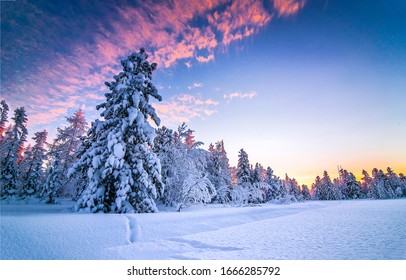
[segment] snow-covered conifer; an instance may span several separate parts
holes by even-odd
[[[262,172],[263,168],[261,164],[257,163],[256,163],[254,168],[251,173],[251,181],[254,183],[258,182],[258,183],[263,181],[262,178]]]
[[[334,180],[334,184],[336,188],[340,189],[342,193],[342,197],[345,199],[356,199],[361,197],[361,188],[360,184],[356,179],[356,178],[353,174],[353,173],[346,171],[348,170],[340,169],[339,172],[339,178]]]
[[[30,160],[26,162],[27,166],[25,167],[26,173],[24,174],[20,174],[21,178],[23,178],[20,194],[20,196],[24,197],[31,196],[38,194],[38,195],[42,192],[43,170],[43,164],[46,157],[46,152],[45,147],[48,133],[45,129],[44,131],[38,132],[35,133],[33,139],[35,143],[28,155]]]
[[[183,123],[176,133],[165,127],[157,129],[157,135],[155,142],[154,150],[160,159],[162,168],[162,179],[165,185],[165,190],[162,197],[163,202],[168,205],[177,207],[178,211],[183,207],[195,204],[202,204],[209,203],[216,194],[216,190],[209,179],[206,170],[209,153],[197,147],[200,142],[196,142],[190,147],[186,140],[187,132],[187,126]]]
[[[106,84],[111,92],[106,93],[106,102],[98,105],[96,109],[103,109],[101,116],[105,119],[93,122],[88,134],[89,141],[85,141],[86,150],[82,151],[79,161],[74,164],[69,172],[70,176],[76,171],[86,172],[88,177],[88,183],[77,205],[77,209],[83,209],[93,212],[101,211],[108,212],[158,212],[155,200],[163,190],[160,161],[151,148],[154,144],[155,131],[148,121],[149,116],[158,126],[160,121],[149,101],[151,97],[161,101],[161,97],[151,81],[153,72],[156,68],[156,63],[150,64],[147,60],[148,56],[142,48],[139,53],[132,53],[127,59],[120,61],[124,70],[114,77],[114,81]]]
[[[385,175],[382,170],[377,170],[379,169],[375,168],[372,171],[372,178],[370,186],[369,195],[369,197],[376,199],[385,199],[389,198],[387,191],[386,193],[385,184]]]
[[[279,178],[277,177],[273,174],[273,171],[269,166],[266,171],[266,173],[264,181],[268,186],[267,193],[267,201],[269,201],[277,199],[281,194],[281,186]]]
[[[375,167],[372,171],[372,179],[370,184],[369,197],[376,199],[388,199],[395,198],[396,196],[396,190],[392,184],[390,177],[395,177],[392,170],[391,169],[387,170],[391,172],[389,172],[385,175],[383,171],[376,168]]]
[[[27,117],[24,106],[15,110],[13,118],[14,124],[11,129],[7,130],[4,141],[2,141],[1,152],[0,176],[1,196],[6,197],[17,194],[18,188],[18,181],[19,177],[18,170],[18,163],[21,159],[21,154],[24,148],[24,144],[26,141],[28,132],[26,127],[27,123]]]
[[[305,200],[309,200],[311,199],[311,195],[309,189],[307,185],[302,185],[301,187],[301,191],[303,199]]]
[[[401,197],[402,197],[403,193],[402,188],[402,183],[397,174],[389,167],[387,169],[385,184],[386,192],[394,196],[390,198]]]
[[[0,103],[0,146],[1,144],[2,139],[3,141],[4,134],[6,130],[6,124],[8,119],[8,115],[9,107],[5,100],[2,100]]]
[[[252,176],[251,168],[248,157],[248,155],[242,148],[239,152],[238,159],[237,169],[236,173],[237,185],[233,186],[232,193],[231,195],[234,203],[238,203],[238,204],[250,202],[250,192],[252,188],[252,181],[251,174]]]
[[[57,134],[51,146],[51,150],[50,154],[59,157],[58,168],[62,174],[63,179],[61,183],[62,187],[57,189],[60,196],[69,197],[74,198],[79,190],[87,182],[83,182],[83,176],[79,171],[68,178],[68,170],[77,159],[77,153],[81,144],[80,137],[86,133],[88,126],[84,114],[82,110],[78,110],[70,117],[66,117],[69,126],[57,129]],[[52,160],[50,164],[51,165],[55,164]]]
[[[208,165],[209,179],[213,184],[216,190],[216,196],[213,200],[219,203],[225,203],[229,202],[230,198],[231,175],[231,171],[229,165],[229,160],[227,154],[225,150],[223,141],[219,141],[214,144],[210,144],[209,148],[210,158]]]
[[[237,183],[241,185],[245,183],[251,183],[251,172],[250,165],[248,157],[248,155],[242,148],[239,152],[238,158],[237,171],[237,178],[238,182]]]
[[[315,199],[322,200],[338,200],[342,198],[342,196],[341,192],[338,188],[338,187],[333,184],[327,172],[328,171],[324,171],[323,175],[323,179],[318,176],[317,176],[316,180],[312,187],[313,192],[315,197]]]
[[[188,148],[191,149],[195,142],[195,136],[193,134],[194,130],[189,129],[188,131],[187,129],[185,140],[186,143]]]
[[[59,157],[59,154],[55,154],[54,157],[54,161],[52,165],[49,169],[46,177],[44,187],[43,187],[41,195],[40,195],[43,199],[45,203],[52,204],[56,203],[56,199],[58,191],[63,185],[65,181],[65,177],[62,172],[62,169],[60,168],[61,164]]]
[[[369,196],[370,187],[371,185],[372,179],[366,170],[362,170],[363,177],[360,179],[362,180],[360,188],[360,194],[361,198],[365,198]]]
[[[208,149],[208,150],[211,154],[214,153],[215,149],[213,144],[211,142]]]
[[[406,176],[402,175],[404,174],[402,173],[399,174],[399,179],[401,183],[401,184],[400,188],[402,192],[402,196],[405,197],[406,197]]]
[[[317,200],[318,200],[320,195],[321,195],[321,180],[320,176],[316,176],[315,181],[312,185],[311,190],[312,197]]]
[[[251,174],[251,185],[249,189],[248,190],[248,202],[251,203],[260,203],[265,202],[267,187],[268,186],[264,183],[262,174],[264,173],[264,169],[261,164],[257,163],[256,163],[255,167],[252,171]]]
[[[298,201],[302,201],[303,199],[300,189],[300,187],[296,180],[297,179],[292,178],[292,180],[286,173],[285,178],[286,179],[282,182],[285,184],[288,194],[292,196],[294,201],[295,200]]]

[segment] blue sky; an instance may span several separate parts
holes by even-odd
[[[232,164],[236,164],[238,151],[242,147],[248,152],[251,163],[259,162],[266,166],[270,166],[283,178],[285,173],[301,182],[309,184],[326,169],[334,176],[339,165],[358,174],[364,169],[393,167],[397,172],[406,172],[406,28],[406,3],[402,1],[264,0],[218,1],[102,1],[47,1],[29,1],[1,2],[1,94],[13,108],[25,105],[29,116],[29,130],[31,134],[45,128],[54,136],[57,127],[66,125],[65,118],[81,107],[90,122],[99,116],[94,107],[103,101],[104,81],[110,81],[119,70],[119,60],[143,46],[159,66],[153,80],[164,100],[155,105],[164,125],[175,128],[184,120],[196,133],[196,138],[208,144],[223,139]]]

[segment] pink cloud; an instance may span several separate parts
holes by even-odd
[[[141,2],[137,8],[129,7],[117,9],[121,17],[121,21],[112,23],[114,30],[105,37],[99,37],[100,45],[107,45],[102,42],[107,40],[116,42],[125,49],[133,49],[141,44],[149,45],[155,50],[152,54],[153,59],[165,67],[170,67],[179,60],[195,58],[198,62],[203,63],[214,60],[214,50],[220,45],[216,38],[216,32],[222,36],[222,46],[227,45],[236,40],[240,40],[254,34],[271,20],[271,16],[265,9],[261,0],[224,1],[180,1],[166,2],[159,5],[151,5]],[[200,28],[194,27],[191,21],[197,18],[208,19],[208,25]],[[207,52],[206,56],[198,55],[197,50],[203,50]],[[141,33],[134,32],[134,27],[139,27]],[[110,52],[105,55],[110,58]],[[188,67],[192,66],[189,61]],[[142,12],[146,10],[148,13]],[[180,42],[177,38],[181,38]]]
[[[259,29],[268,24],[272,17],[264,8],[262,1],[252,0],[248,0],[246,1],[233,1],[231,5],[228,5],[224,11],[216,11],[208,16],[208,22],[222,34],[222,42],[225,46],[236,40],[240,40],[253,34],[259,31]]]
[[[214,108],[220,103],[211,99],[205,99],[199,96],[186,94],[182,94],[172,98],[168,101],[165,101],[154,105],[158,113],[161,118],[163,123],[168,124],[176,125],[182,122],[187,122],[194,118],[198,117],[203,118],[213,115],[216,111]]]
[[[202,63],[206,63],[212,60],[214,60],[214,56],[215,55],[211,54],[206,57],[200,56],[196,56],[197,61],[198,61]]]
[[[299,10],[303,8],[308,0],[274,0],[273,2],[274,8],[279,12],[277,13],[281,16],[288,16],[293,15],[299,12]]]
[[[105,100],[105,97],[102,95],[93,93],[89,93],[88,92],[87,97],[90,98],[94,100]]]
[[[29,122],[33,124],[47,124],[53,121],[55,121],[55,119],[61,115],[66,115],[66,114],[68,110],[67,108],[59,107],[58,108],[54,108],[44,112],[40,112],[29,115]]]
[[[190,61],[186,61],[188,62],[185,62],[185,64],[187,68],[191,68],[192,66]]]

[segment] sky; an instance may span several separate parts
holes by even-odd
[[[105,81],[112,81],[114,75],[120,72],[120,60],[144,46],[149,55],[149,62],[158,62],[158,70],[154,72],[153,81],[163,98],[162,102],[155,101],[154,105],[163,125],[174,129],[184,121],[195,133],[196,139],[205,143],[204,147],[223,139],[232,166],[237,164],[238,152],[242,147],[248,154],[251,165],[260,162],[264,167],[271,166],[276,174],[284,178],[286,174],[310,186],[316,176],[327,170],[332,178],[337,176],[337,165],[358,175],[365,169],[392,167],[398,173],[406,171],[406,2],[401,0],[280,0],[130,1],[62,0],[46,1],[15,0],[1,2],[1,99],[6,99],[12,110],[25,105],[29,120],[28,129],[32,138],[33,133],[45,129],[49,131],[49,143],[55,135],[56,128],[67,126],[66,118],[79,109],[83,109],[89,123],[101,114],[94,107],[104,101]]]

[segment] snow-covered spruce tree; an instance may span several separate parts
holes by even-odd
[[[194,130],[188,129],[186,132],[185,141],[187,145],[188,148],[191,149],[195,143],[195,138],[194,134],[193,136]]]
[[[262,179],[263,168],[261,164],[260,163],[256,163],[254,168],[251,171],[251,181],[254,182],[260,182],[264,181]]]
[[[213,200],[218,203],[227,203],[230,201],[231,171],[229,165],[229,160],[227,154],[225,150],[223,141],[219,141],[214,144],[216,145],[211,144],[209,145],[210,159],[208,165],[209,179],[213,184],[216,190],[216,196]]]
[[[76,161],[68,170],[68,176],[67,180],[73,180],[78,177],[77,184],[75,187],[75,191],[74,200],[78,201],[81,197],[84,191],[87,187],[89,183],[88,170],[93,165],[81,165],[80,168],[76,168]],[[99,124],[101,121],[96,119],[96,120],[92,122],[90,127],[87,132],[84,136],[79,137],[81,143],[76,153],[77,163],[87,152],[87,151],[91,149],[93,144],[97,141]]]
[[[360,179],[362,180],[360,188],[360,194],[361,198],[367,198],[369,195],[369,193],[371,185],[372,179],[366,170],[364,170],[362,171],[363,177]]]
[[[293,178],[291,179],[286,173],[285,175],[285,180],[282,182],[284,183],[288,193],[291,197],[292,198],[290,198],[292,202],[298,201],[302,201],[303,199],[300,189],[300,187],[296,180]]]
[[[261,203],[265,202],[266,194],[267,187],[263,180],[263,173],[265,173],[264,169],[261,164],[257,163],[256,162],[255,168],[252,170],[251,175],[252,173],[251,179],[252,185],[249,191],[249,197],[248,202],[255,203]]]
[[[405,197],[406,197],[406,176],[402,175],[404,174],[402,173],[399,174],[399,179],[401,183],[402,196]]]
[[[50,166],[52,166],[55,162],[54,156],[59,158],[58,167],[62,175],[61,175],[63,179],[61,183],[62,187],[58,189],[58,195],[60,196],[74,198],[79,190],[87,182],[83,182],[83,177],[80,172],[74,173],[68,180],[68,170],[77,159],[77,153],[81,142],[80,137],[84,135],[89,128],[82,110],[78,110],[70,117],[66,117],[69,126],[57,129],[57,134],[51,146],[50,151],[51,159]]]
[[[303,199],[305,200],[309,200],[311,199],[311,195],[309,189],[307,185],[302,185],[301,187],[301,191]]]
[[[154,150],[160,159],[162,168],[162,179],[165,185],[165,190],[162,199],[166,205],[175,206],[179,212],[182,207],[196,204],[205,204],[211,202],[216,193],[214,186],[209,179],[206,171],[207,163],[209,156],[208,152],[197,147],[200,142],[196,142],[191,146],[189,146],[186,138],[187,134],[186,125],[182,124],[175,133],[165,127],[163,127],[157,130],[157,135],[155,142]]]
[[[8,118],[9,107],[5,100],[0,101],[0,163],[3,164],[5,163],[1,161],[7,156],[9,145],[7,145],[6,130],[6,125]],[[11,130],[12,126],[10,126],[8,130],[8,131],[12,131]],[[11,132],[8,133],[9,136]],[[1,173],[1,168],[0,171]]]
[[[168,189],[169,184],[168,179],[173,177],[175,172],[175,164],[178,157],[178,150],[175,144],[175,140],[173,131],[167,127],[163,126],[162,128],[156,128],[156,136],[154,139],[154,145],[153,150],[160,160],[161,168],[161,175],[162,181],[165,186],[165,193]]]
[[[239,152],[238,159],[236,175],[237,182],[232,188],[231,195],[233,203],[238,204],[244,204],[248,203],[249,197],[249,192],[252,187],[251,174],[251,170],[248,155],[242,148]]]
[[[312,185],[311,190],[311,194],[313,199],[318,200],[322,192],[321,187],[321,180],[320,176],[316,176],[315,181]]]
[[[46,157],[46,152],[45,147],[48,133],[45,129],[44,131],[38,132],[35,133],[33,139],[35,143],[31,150],[27,154],[30,160],[26,162],[27,166],[23,169],[27,172],[24,174],[20,174],[20,178],[22,178],[20,196],[24,198],[29,196],[40,195],[42,191],[43,175],[43,164]]]
[[[340,190],[333,184],[327,172],[328,171],[324,171],[322,180],[319,176],[317,176],[316,181],[313,185],[312,189],[315,197],[315,199],[322,200],[337,200],[342,199],[342,195]]]
[[[155,200],[163,191],[163,185],[161,181],[161,168],[159,159],[152,150],[155,136],[155,130],[148,122],[149,117],[159,126],[160,120],[156,115],[155,110],[149,103],[150,96],[160,101],[161,97],[152,83],[152,72],[156,69],[157,63],[148,63],[146,51],[142,48],[139,53],[132,53],[127,59],[120,61],[124,70],[114,77],[114,81],[106,84],[111,92],[106,93],[106,102],[98,105],[96,109],[103,109],[101,116],[105,119],[92,123],[88,137],[92,140],[84,144],[88,147],[82,154],[79,161],[75,163],[69,172],[70,176],[76,169],[87,173],[88,181],[86,188],[77,204],[76,210],[83,209],[92,212],[136,212],[141,213],[158,211]]]
[[[59,158],[59,154],[55,154],[53,163],[49,169],[48,168],[47,175],[45,181],[45,183],[40,196],[44,201],[45,203],[52,204],[56,203],[56,199],[58,191],[63,185],[65,181],[65,177],[63,174],[61,167],[61,162]]]
[[[11,129],[7,130],[4,141],[2,142],[1,151],[2,158],[0,163],[0,183],[1,197],[5,198],[11,196],[16,195],[18,190],[18,180],[19,176],[18,167],[18,163],[21,159],[21,154],[24,148],[24,144],[26,141],[28,132],[26,127],[27,123],[27,117],[24,106],[15,110],[13,119],[14,123]]]
[[[238,182],[237,183],[241,185],[244,183],[251,183],[251,172],[250,165],[248,157],[248,155],[242,148],[239,152],[238,158],[237,171],[237,178]]]
[[[11,123],[6,129],[4,134],[1,138],[0,143],[0,160],[5,158],[6,156],[9,152],[11,137],[10,137],[12,134],[13,126]]]
[[[360,198],[361,194],[361,189],[360,184],[356,179],[356,178],[352,173],[347,171],[348,170],[340,169],[339,172],[339,178],[335,179],[334,180],[333,184],[334,182],[335,187],[339,189],[341,191],[343,200],[344,199],[356,199]]]
[[[0,145],[4,138],[4,133],[6,130],[6,124],[8,119],[8,115],[9,107],[5,100],[2,100],[0,103]]]
[[[385,184],[385,188],[389,191],[387,192],[392,193],[393,191],[393,197],[395,198],[402,197],[403,193],[402,187],[402,183],[397,174],[389,167],[387,169]]]
[[[181,192],[180,188],[187,174],[183,173],[190,163],[186,156],[186,150],[182,148],[182,142],[181,144],[176,133],[164,126],[156,130],[156,136],[154,140],[154,146],[153,150],[160,160],[162,181],[165,186],[164,192],[161,198],[162,202],[169,206],[173,206],[180,202]]]
[[[370,187],[369,196],[370,198],[377,199],[391,199],[396,197],[395,191],[393,190],[391,185],[387,177],[382,170],[377,170],[379,169],[375,168],[372,171],[372,179]]]
[[[385,176],[382,170],[377,170],[379,169],[375,168],[372,171],[372,179],[370,184],[369,197],[375,199],[386,199],[389,197],[388,196],[385,190]]]
[[[269,166],[266,171],[266,173],[264,181],[268,186],[266,195],[267,197],[267,201],[275,200],[276,199],[280,196],[281,192],[281,188],[280,179],[273,174],[273,171]]]
[[[289,178],[287,174],[285,174],[285,178],[284,180],[280,180],[280,192],[277,198],[276,199],[277,202],[283,204],[289,204],[293,202],[297,202],[303,200],[300,190],[300,188],[296,180],[294,179]]]

